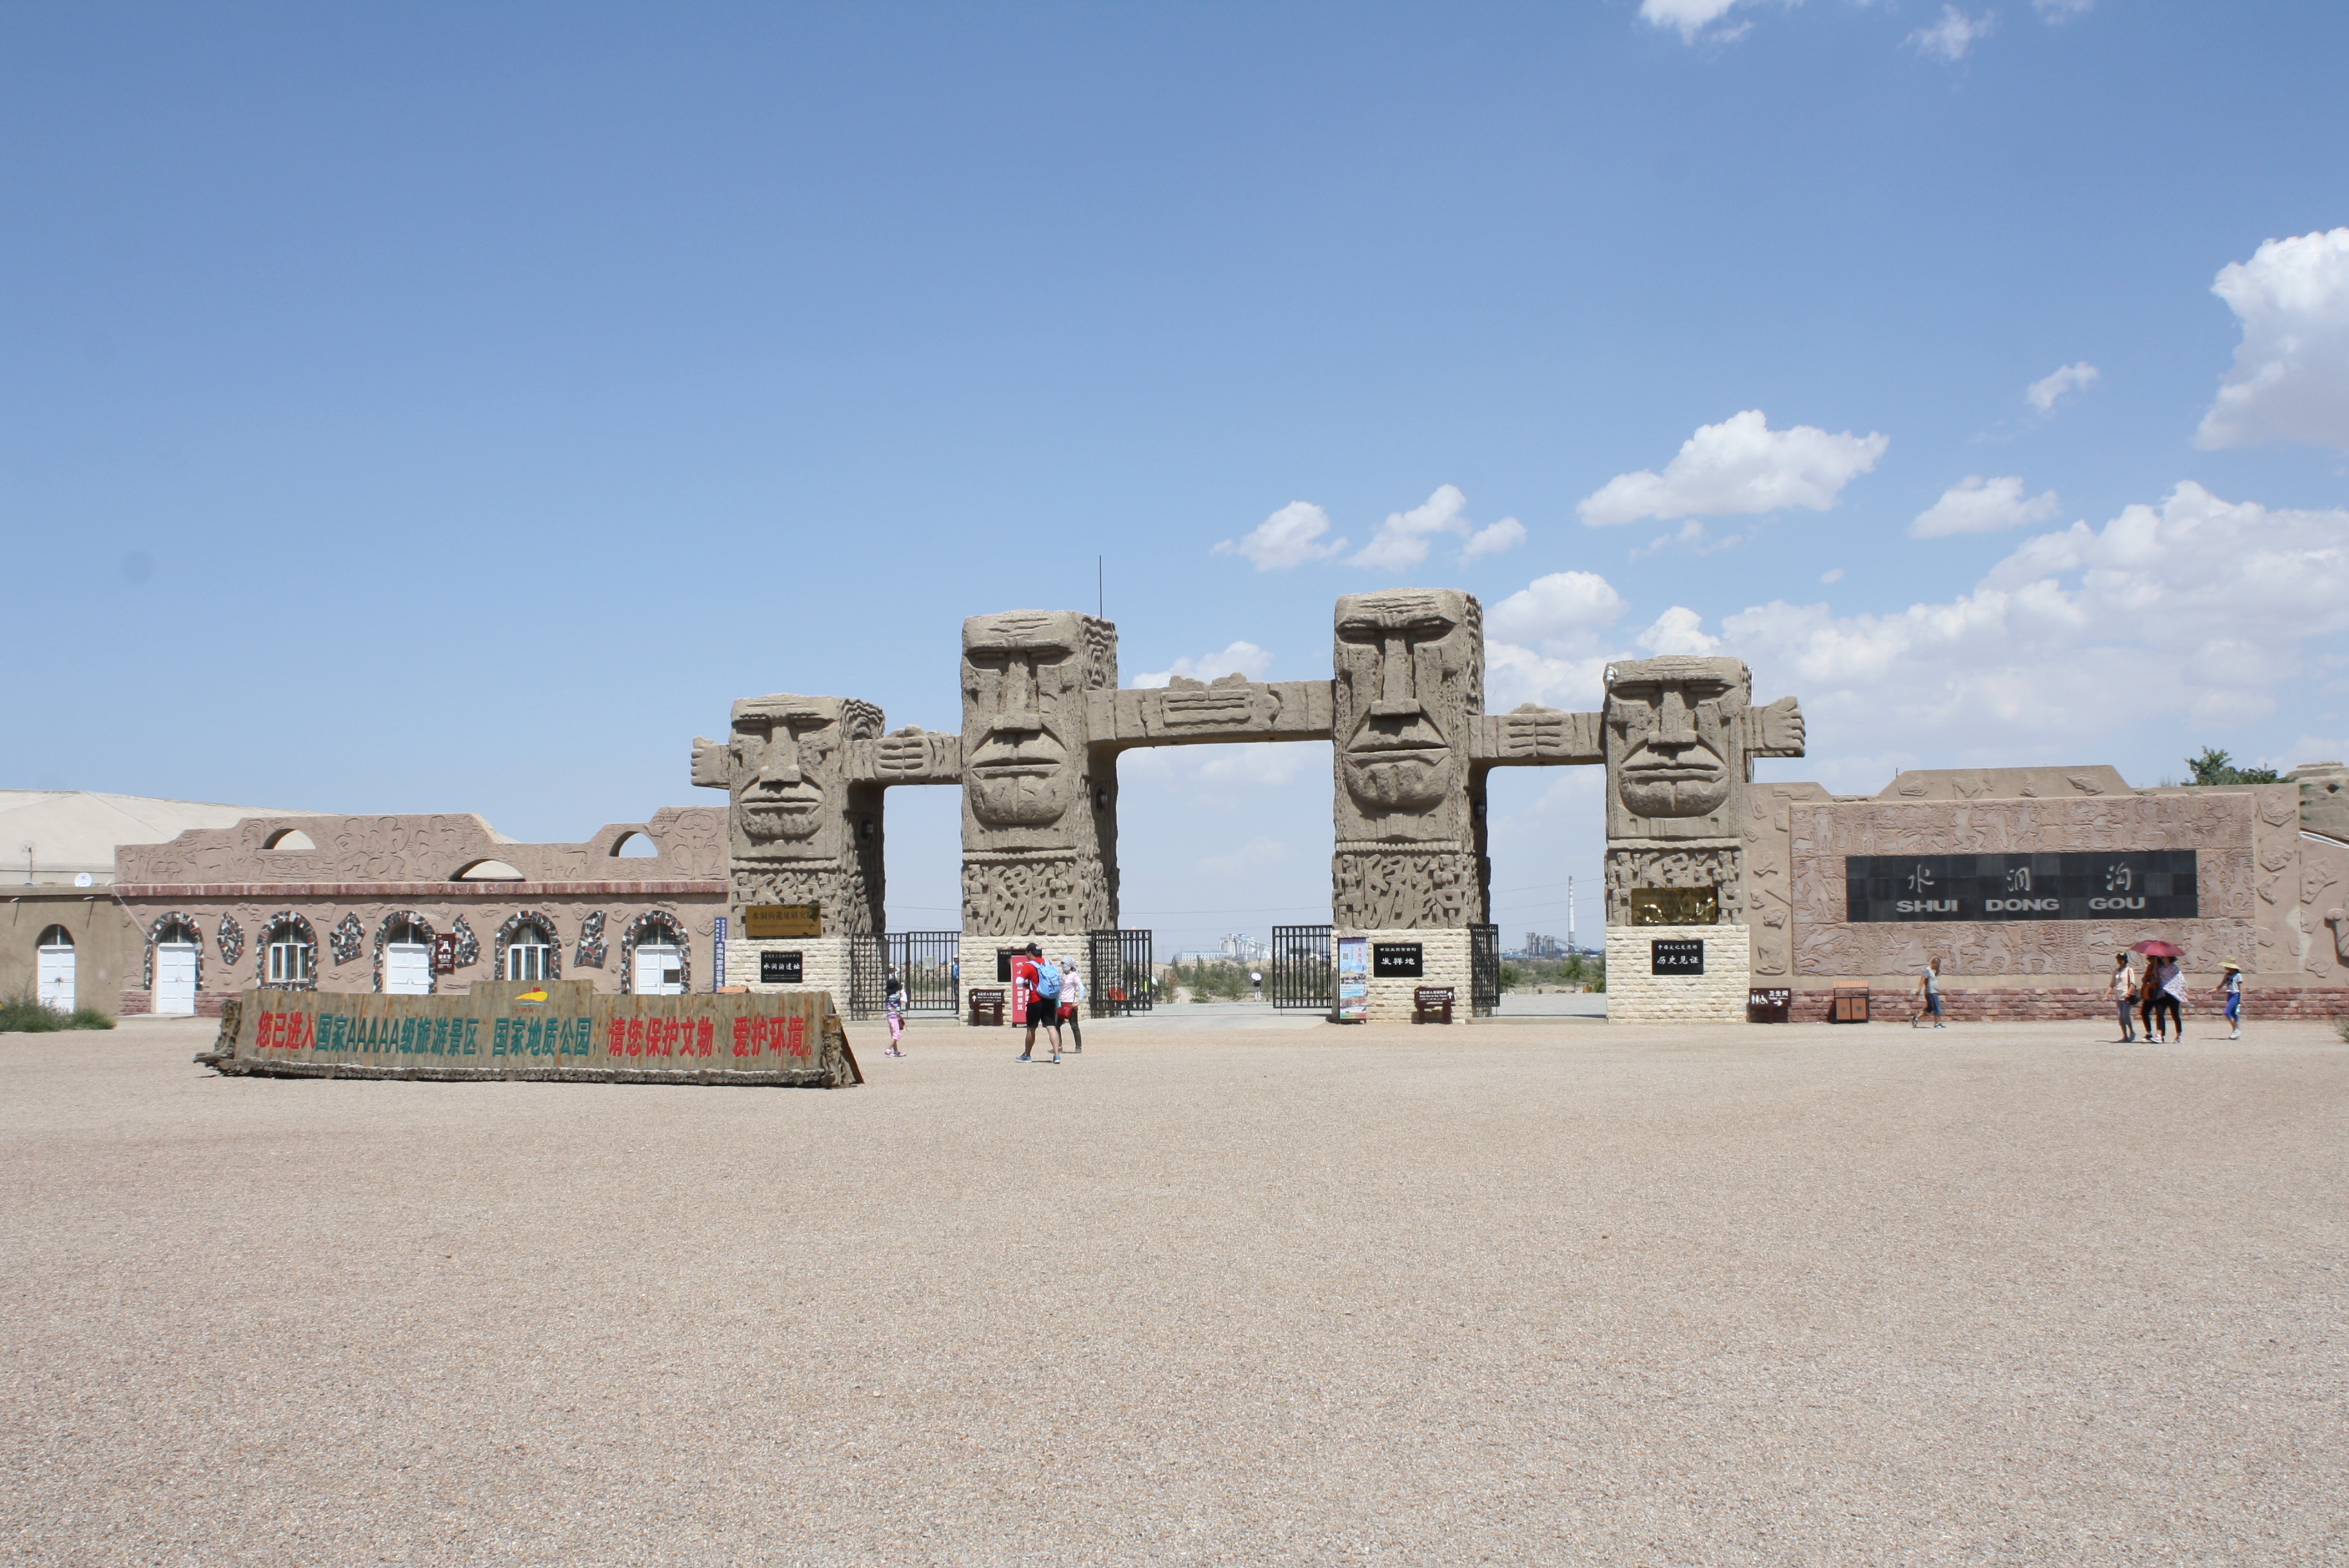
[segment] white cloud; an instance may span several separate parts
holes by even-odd
[[[2196,435],[2198,446],[2220,449],[2284,440],[2349,449],[2349,226],[2263,243],[2249,262],[2230,263],[2220,271],[2212,288],[2242,322],[2242,338],[2232,365]]]
[[[2310,671],[2301,645],[2349,630],[2349,511],[2289,511],[2227,501],[2184,482],[2159,506],[2134,505],[2099,530],[2083,522],[2025,541],[1967,594],[1889,614],[1834,615],[1826,605],[1762,604],[1724,619],[1724,648],[1755,665],[1758,695],[1792,690],[1803,697],[1815,742],[1843,735],[1881,754],[1952,760],[1954,756],[2083,760],[2082,748],[2115,738],[2137,742],[2149,702],[2174,723],[2220,726],[2263,717]]]
[[[2095,0],[2033,0],[2033,7],[2044,19],[2051,23],[2060,23],[2085,15],[2093,8]]]
[[[1239,541],[1223,541],[1213,547],[1213,553],[1243,555],[1253,562],[1257,572],[1281,570],[1338,555],[1348,543],[1343,538],[1319,542],[1332,523],[1321,507],[1306,501],[1294,501],[1277,511]]]
[[[1717,41],[1733,38],[1745,32],[1745,25],[1706,30],[1734,8],[1742,0],[1641,0],[1640,17],[1656,26],[1677,28],[1684,42],[1694,43],[1700,36]]]
[[[2031,384],[2025,390],[2024,399],[2038,412],[2044,415],[2051,411],[2056,403],[2071,392],[2084,390],[2101,376],[2098,367],[2085,361],[2062,366],[2046,377]]]
[[[1961,60],[1975,43],[1989,35],[1995,26],[1995,12],[1985,12],[1979,19],[1969,15],[1951,5],[1945,5],[1937,22],[1910,35],[1909,41],[1923,51],[1951,62]]]
[[[1168,670],[1137,675],[1131,684],[1137,688],[1165,687],[1175,676],[1200,680],[1211,680],[1235,672],[1253,680],[1262,678],[1270,666],[1273,655],[1267,650],[1247,641],[1235,641],[1221,651],[1196,658],[1176,657]]]
[[[1651,470],[1619,474],[1578,505],[1585,524],[1603,527],[1643,519],[1764,513],[1796,506],[1822,511],[1833,506],[1846,485],[1857,475],[1869,471],[1889,446],[1889,438],[1874,433],[1863,438],[1803,426],[1772,432],[1762,410],[1742,411],[1723,423],[1700,427],[1661,476]]]
[[[1454,485],[1444,484],[1419,507],[1389,515],[1370,542],[1351,558],[1351,564],[1394,572],[1410,571],[1426,561],[1432,542],[1445,536],[1466,536],[1467,543],[1460,560],[1464,562],[1512,548],[1527,537],[1522,523],[1509,517],[1478,531],[1464,515],[1465,497]]]
[[[1938,502],[1913,521],[1908,531],[1911,537],[1924,538],[1991,531],[2046,521],[2057,513],[2060,501],[2053,490],[2026,500],[2022,478],[2010,476],[1987,480],[1971,474],[1942,494]]]
[[[1824,584],[1831,584],[1841,580],[1845,573],[1843,568],[1838,567],[1831,569],[1821,575],[1820,582]]]
[[[1460,558],[1464,563],[1485,555],[1503,552],[1524,542],[1528,535],[1522,522],[1510,516],[1471,534]]]
[[[1494,605],[1485,620],[1488,636],[1510,643],[1534,645],[1551,654],[1592,650],[1597,634],[1620,618],[1629,607],[1622,596],[1603,576],[1580,570],[1547,574]]]
[[[1700,614],[1684,606],[1673,606],[1666,611],[1635,639],[1639,646],[1651,655],[1708,655],[1721,647],[1721,640],[1702,632]]]

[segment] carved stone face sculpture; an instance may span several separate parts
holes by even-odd
[[[1605,715],[1606,762],[1611,784],[1610,833],[1628,836],[1678,837],[1725,836],[1731,829],[1722,812],[1744,778],[1744,727],[1751,681],[1746,666],[1736,659],[1673,655],[1615,665],[1609,669]]]
[[[1381,836],[1436,836],[1458,830],[1458,823],[1424,820],[1424,833],[1410,820],[1428,818],[1449,800],[1464,799],[1469,718],[1482,707],[1481,616],[1475,599],[1453,590],[1406,590],[1340,596],[1335,613],[1333,737],[1340,783],[1361,814],[1377,820]]]
[[[973,817],[987,827],[1043,827],[1057,823],[1079,799],[1085,765],[1082,707],[1086,647],[1084,617],[1073,612],[1017,612],[967,619],[964,624],[962,673],[964,699],[963,760],[965,796]]]
[[[851,730],[878,729],[878,717],[866,705],[840,698],[781,695],[739,700],[732,708],[730,739],[724,749],[723,770],[732,798],[733,849],[737,858],[778,861],[834,861],[846,847],[847,786],[844,758]]]

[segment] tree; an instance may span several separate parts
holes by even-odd
[[[2206,747],[2199,756],[2185,759],[2193,776],[2192,784],[2197,786],[2266,784],[2281,782],[2280,775],[2271,768],[2239,768],[2233,765],[2230,753],[2220,748]]]

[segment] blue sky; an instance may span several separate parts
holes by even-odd
[[[959,618],[1041,602],[1090,609],[1101,554],[1127,677],[1237,665],[1278,679],[1324,676],[1334,594],[1411,582],[1470,588],[1492,624],[1495,700],[1589,704],[1606,656],[1702,647],[1748,658],[1761,696],[1805,699],[1813,756],[1770,770],[1873,791],[1901,766],[2105,760],[2151,784],[2205,743],[2282,764],[2348,752],[2349,232],[2337,107],[2349,6],[1580,0],[1535,7],[16,8],[1,14],[0,493],[17,677],[0,697],[7,783],[357,810],[476,810],[515,836],[566,839],[685,803],[689,738],[719,730],[731,697],[777,689],[868,696],[896,723],[953,727]],[[1128,760],[1125,914],[1174,946],[1327,907],[1328,750],[1294,746]],[[1569,770],[1499,777],[1495,911],[1506,932],[1564,927],[1561,882],[1598,872],[1598,780]],[[954,802],[905,789],[892,801],[892,923],[954,924]]]

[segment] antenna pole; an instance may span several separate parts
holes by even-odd
[[[1105,620],[1105,556],[1097,554],[1097,618]]]

